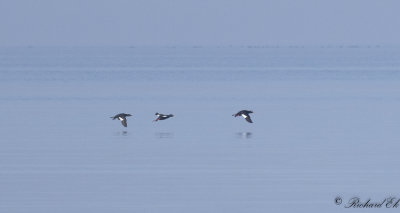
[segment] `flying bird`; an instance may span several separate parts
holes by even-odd
[[[246,110],[242,110],[237,113],[232,115],[232,116],[237,117],[237,116],[241,116],[245,118],[247,122],[252,123],[253,123],[251,119],[249,114],[254,112],[252,111]]]
[[[156,122],[159,120],[164,120],[174,116],[173,114],[166,115],[162,114],[161,114],[157,112],[157,113],[154,114],[157,116],[158,116],[156,120],[153,121]]]
[[[124,127],[127,127],[127,121],[126,117],[132,116],[133,115],[122,113],[116,115],[113,117],[109,117],[113,119],[113,120],[118,119],[119,119]]]

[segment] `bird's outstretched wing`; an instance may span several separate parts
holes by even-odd
[[[121,121],[122,125],[125,127],[127,127],[127,122],[126,118],[123,118]]]
[[[251,116],[248,116],[245,118],[247,122],[252,123],[253,123],[250,117]]]

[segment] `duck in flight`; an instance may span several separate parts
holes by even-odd
[[[251,119],[249,114],[254,112],[252,111],[246,110],[242,110],[237,113],[232,115],[232,116],[237,117],[237,116],[241,116],[245,118],[247,122],[252,123],[253,123]]]
[[[119,119],[124,127],[127,127],[127,121],[126,117],[133,116],[130,114],[121,113],[116,115],[114,117],[110,117],[110,118],[114,119],[112,120]]]
[[[152,122],[157,122],[159,120],[164,120],[174,116],[173,114],[166,115],[162,114],[161,114],[157,112],[157,113],[154,114],[157,116],[158,116],[156,120],[155,120]]]

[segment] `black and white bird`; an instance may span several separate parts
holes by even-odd
[[[112,120],[119,119],[124,127],[127,127],[127,121],[126,117],[133,116],[130,114],[121,113],[116,115],[114,117],[110,117],[110,118],[114,119]]]
[[[249,114],[254,112],[252,111],[246,110],[242,110],[237,113],[232,115],[232,116],[237,117],[237,116],[241,116],[245,118],[247,122],[252,123],[253,123],[251,119]]]
[[[173,114],[166,115],[162,114],[161,114],[157,112],[157,113],[154,114],[157,116],[158,116],[156,120],[153,121],[156,122],[159,120],[164,120],[174,116]]]

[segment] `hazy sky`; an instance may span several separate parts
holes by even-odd
[[[65,46],[74,45],[247,45],[258,44],[262,45],[289,44],[400,44],[400,0],[394,0],[0,0],[0,45],[61,45]]]

